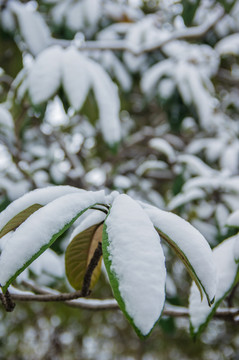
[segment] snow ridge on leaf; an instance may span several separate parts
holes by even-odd
[[[5,210],[0,213],[0,237],[4,236],[5,234],[19,226],[23,222],[34,212],[43,206],[61,196],[65,195],[69,193],[82,193],[86,191],[70,186],[50,186],[48,187],[34,190],[24,195],[11,203]]]
[[[234,250],[235,242],[238,241],[237,236],[235,236],[230,238],[223,241],[223,242],[213,249],[213,257],[217,267],[218,279],[218,285],[216,290],[215,301],[212,307],[208,307],[206,300],[201,301],[198,290],[193,282],[190,295],[189,302],[190,326],[192,335],[195,336],[199,334],[203,331],[214,314],[216,310],[224,298],[229,294],[236,282],[238,277],[238,266],[234,259]]]
[[[142,337],[148,336],[157,321],[161,315],[163,309],[165,298],[165,282],[166,276],[165,261],[159,237],[148,217],[140,206],[126,195],[120,195],[115,198],[109,214],[105,221],[103,233],[103,256],[112,289],[121,309],[133,326],[137,334]]]
[[[175,214],[161,210],[150,205],[139,202],[146,212],[159,233],[168,243],[172,247],[183,262],[192,278],[196,283],[200,291],[202,297],[203,291],[205,294],[209,304],[213,303],[216,290],[216,269],[212,255],[212,252],[208,243],[201,233],[189,223]]]
[[[105,194],[103,190],[96,192],[91,192],[65,195],[58,198],[36,211],[23,223],[22,223],[7,241],[1,254],[0,261],[0,283],[5,291],[11,282],[29,265],[39,256],[63,233],[70,227],[77,218],[89,208],[97,204],[105,204]]]

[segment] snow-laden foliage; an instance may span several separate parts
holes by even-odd
[[[4,293],[13,281],[46,250],[84,213],[89,209],[96,209],[98,215],[89,214],[74,231],[66,252],[66,272],[70,282],[76,289],[84,288],[85,276],[98,246],[102,244],[104,260],[112,289],[121,309],[132,324],[139,336],[148,336],[160,316],[164,306],[166,273],[164,256],[157,231],[165,238],[183,261],[191,276],[196,281],[202,297],[205,292],[209,305],[213,302],[216,289],[216,275],[211,252],[209,245],[200,233],[184,220],[175,215],[167,213],[149,206],[143,207],[127,195],[119,195],[116,191],[106,197],[104,191],[92,192],[83,191],[69,187],[53,187],[34,191],[13,202],[1,214],[1,232],[3,236],[2,241],[0,261],[0,283]],[[36,202],[42,205],[26,215],[26,210],[31,209]],[[99,276],[92,273],[93,278],[88,286],[93,286]],[[96,235],[99,226],[104,221],[103,236],[102,230]],[[99,216],[99,210],[103,211],[105,217]],[[96,270],[99,275],[100,266]],[[91,227],[97,225],[95,229]]]
[[[84,212],[72,225],[73,231],[65,231],[73,218],[69,219],[66,210],[51,230],[52,237],[34,245],[32,239],[41,235],[41,231],[25,237],[25,226],[32,234],[31,220],[42,214],[63,196],[87,197],[88,191],[104,190],[106,194],[116,190],[129,196],[129,207],[140,208],[140,219],[150,218],[150,225],[147,231],[154,237],[153,225],[160,236],[167,272],[166,280],[162,279],[161,285],[166,283],[166,294],[157,288],[156,293],[161,293],[160,303],[153,304],[149,323],[132,310],[131,301],[137,292],[135,287],[130,293],[119,292],[131,278],[122,279],[121,268],[115,261],[115,272],[111,272],[108,249],[102,251],[107,270],[101,258],[92,274],[90,289],[96,284],[95,295],[103,298],[110,295],[108,280],[124,313],[139,334],[145,334],[150,331],[160,315],[165,298],[167,308],[174,304],[188,306],[186,295],[189,290],[189,278],[179,260],[181,259],[195,283],[196,303],[205,306],[205,318],[199,316],[193,326],[201,331],[208,320],[220,313],[216,308],[222,305],[221,300],[227,293],[226,304],[230,307],[238,306],[238,290],[232,285],[220,293],[212,276],[205,277],[205,273],[215,273],[208,243],[217,251],[232,241],[238,232],[239,225],[239,90],[238,34],[239,30],[239,1],[218,1],[68,0],[18,1],[0,1],[0,222],[2,227],[0,243],[2,253],[0,260],[13,267],[13,277],[29,263],[27,267],[8,288],[18,294],[30,284],[32,292],[81,290],[91,260],[103,237],[103,245],[113,242],[106,223],[114,216],[114,199],[125,198],[114,193],[111,198],[104,195],[105,205]],[[106,326],[113,323],[111,332],[96,330],[96,320],[92,317],[97,338],[96,344],[87,342],[86,336],[79,342],[72,340],[75,357],[112,359],[116,354],[104,352],[109,346],[105,343],[107,334],[115,334],[124,358],[128,357],[132,346],[124,343],[124,325],[111,317]],[[212,334],[225,334],[233,330],[226,325],[218,332],[217,323],[212,321],[213,332],[206,329],[201,342],[202,350],[196,355],[201,358],[221,357],[221,353],[209,354],[205,344],[216,344]],[[8,264],[9,244],[18,244],[18,232],[31,249],[27,260],[24,255],[15,268],[13,260]],[[184,331],[184,322],[162,317],[155,331],[173,331],[176,326]],[[138,347],[132,357],[158,358],[155,348],[163,349],[164,336],[159,336],[157,346],[153,345],[142,355]],[[39,345],[39,360],[48,356],[74,357],[74,355],[48,353]],[[128,235],[124,233],[125,246],[133,247],[133,231],[127,224]],[[237,343],[237,336],[231,336],[231,344],[222,356],[229,357]],[[181,358],[191,358],[190,346],[185,346],[176,354]],[[125,259],[125,265],[136,279],[142,273],[132,270],[133,264]],[[170,340],[171,349],[160,357],[175,358],[175,348]],[[15,353],[3,353],[2,357],[23,356],[16,344]],[[238,241],[234,241],[233,250],[235,262],[239,257]],[[134,214],[126,210],[119,216],[134,221]],[[222,261],[228,274],[227,257],[222,251]],[[51,286],[50,290],[37,289],[37,284]],[[211,301],[216,292],[215,306],[209,308],[207,303]],[[207,295],[201,304],[198,294],[202,292]],[[158,271],[159,264],[152,263],[150,269]],[[55,333],[62,350],[67,348]],[[95,348],[94,355],[87,353],[86,348]],[[4,327],[5,339],[12,339]],[[223,318],[235,320],[230,308],[230,316]],[[27,346],[26,354],[31,352],[31,344]],[[79,339],[75,329],[73,339]],[[57,242],[53,240],[62,232]],[[39,258],[35,258],[49,246]],[[118,275],[122,284],[115,280]]]

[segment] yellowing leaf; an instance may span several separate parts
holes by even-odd
[[[80,290],[82,287],[85,274],[88,266],[100,241],[102,241],[102,231],[103,225],[96,224],[88,228],[79,234],[74,237],[67,248],[65,256],[65,260],[66,274],[70,283],[76,290]],[[101,265],[102,259],[101,259],[92,274],[91,283],[90,288],[93,288],[97,281],[99,277],[101,269]]]
[[[34,204],[32,205],[26,209],[25,209],[12,218],[2,229],[0,232],[0,238],[7,234],[9,232],[16,229],[19,225],[20,225],[31,215],[36,211],[42,207],[42,205],[38,204]]]

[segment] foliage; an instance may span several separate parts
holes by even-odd
[[[143,295],[148,285],[162,302],[162,309],[157,309],[146,333],[157,323],[164,306],[187,306],[190,282],[179,260],[180,258],[201,292],[207,295],[202,303],[197,288],[192,284],[189,306],[191,329],[195,336],[203,330],[198,358],[217,358],[218,352],[227,359],[236,359],[236,338],[232,332],[225,351],[214,346],[216,339],[222,344],[228,330],[226,322],[221,326],[212,320],[218,315],[218,309],[237,307],[238,258],[239,160],[238,122],[239,118],[238,91],[239,1],[184,1],[62,0],[24,1],[9,0],[0,2],[0,172],[0,247],[1,281],[4,291],[13,280],[9,290],[13,298],[31,291],[35,296],[38,292],[28,285],[39,286],[47,292],[70,293],[75,289],[80,292],[98,244],[103,240],[103,258],[92,272],[93,276],[87,290],[92,289],[92,297],[106,298],[111,296],[111,287],[121,308],[136,330],[141,335],[137,315],[130,310],[128,297],[136,296],[135,305],[141,313],[140,297],[135,288],[124,292],[124,277],[109,249],[113,241],[119,253],[123,253],[122,263],[124,268],[135,276],[143,279],[137,290]],[[152,344],[152,351],[137,341],[136,350],[128,351],[122,329],[117,326],[119,315],[99,315],[103,330],[105,324],[120,336],[121,352],[117,357],[157,358],[164,345],[159,349],[153,341],[159,331],[157,324],[146,344]],[[149,280],[144,279],[139,247],[132,240],[142,236],[152,249],[155,239],[161,239],[157,266],[152,250],[147,259],[152,274],[167,267],[167,277],[161,276],[162,283],[156,283],[167,291],[157,291]],[[162,312],[160,336],[164,337],[169,327],[181,358],[197,358],[190,349],[190,342],[180,350],[180,335],[185,340],[185,324],[174,318],[167,319]],[[95,338],[84,324],[91,317],[78,309],[79,322],[82,326],[81,349],[90,349],[83,342]],[[72,335],[78,334],[64,318],[72,313],[59,305],[62,326],[70,326]],[[213,262],[218,269],[219,286],[215,289]],[[85,359],[97,358],[97,350],[92,354],[85,352],[80,355]],[[41,312],[31,304],[26,310],[29,315]],[[51,305],[47,304],[38,319],[48,319],[47,310]],[[2,346],[2,356],[10,359],[11,350]],[[115,350],[101,353],[104,359],[111,359]],[[125,196],[118,193],[127,193],[128,205],[117,205]],[[109,344],[112,340],[105,329],[105,343]],[[169,359],[175,358],[175,353],[165,349]],[[206,299],[210,302],[216,293],[215,303],[209,308]],[[211,283],[205,283],[207,267]],[[213,351],[210,356],[205,344],[210,344]],[[46,353],[40,353],[33,358],[46,358]],[[227,275],[227,283],[225,287],[219,285]],[[140,229],[146,218],[150,225]],[[113,220],[115,209],[120,221]],[[135,221],[134,212],[142,214]],[[135,263],[136,273],[129,267]],[[215,329],[214,341],[210,329]],[[214,250],[211,254],[207,241]],[[135,337],[127,330],[133,342]],[[118,249],[118,233],[121,239]],[[54,334],[60,343],[60,335]],[[132,280],[126,276],[126,283]]]

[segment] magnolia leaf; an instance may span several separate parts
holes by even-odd
[[[232,227],[237,228],[239,229],[239,210],[237,210],[233,212],[228,218],[226,224],[228,227]]]
[[[87,66],[87,59],[74,48],[71,47],[64,52],[63,63],[63,86],[70,103],[73,108],[78,111],[82,106],[85,101],[90,88],[91,83],[90,78],[89,72]]]
[[[85,191],[74,187],[68,186],[52,186],[48,187],[34,190],[24,195],[18,199],[12,202],[5,210],[0,213],[0,238],[9,232],[15,229],[22,223],[32,214],[37,210],[43,206],[61,196],[65,195],[69,193],[81,193]]]
[[[160,317],[163,309],[165,298],[165,282],[166,276],[165,261],[159,237],[150,220],[143,210],[136,202],[126,195],[120,195],[115,198],[108,216],[105,221],[103,231],[103,256],[110,283],[115,297],[121,309],[140,337],[145,337],[149,335],[153,327]]]
[[[195,336],[201,333],[206,327],[209,321],[212,317],[216,311],[218,307],[224,298],[229,294],[236,283],[238,279],[238,266],[234,259],[234,251],[235,241],[239,241],[236,235],[223,242],[213,249],[213,257],[217,267],[218,279],[218,283],[215,297],[215,301],[212,307],[208,307],[206,300],[201,301],[198,291],[194,282],[191,288],[191,291],[189,300],[190,326],[192,335]]]
[[[16,229],[19,225],[25,221],[29,216],[43,206],[39,204],[34,204],[22,211],[15,216],[4,226],[0,232],[0,238],[5,235],[9,232]]]
[[[88,59],[87,66],[91,74],[92,87],[99,111],[99,117],[101,129],[104,138],[107,143],[113,148],[121,139],[121,130],[119,117],[120,105],[117,86],[111,79],[104,69],[98,64],[92,60]]]
[[[62,64],[61,59],[64,53],[61,47],[56,45],[48,48],[40,53],[37,57],[29,72],[28,82],[29,90],[29,94],[33,104],[37,105],[42,103],[50,99],[57,91],[60,86],[61,82],[62,70]]]
[[[102,241],[102,237],[103,225],[96,224],[92,226],[75,236],[74,237],[68,246],[66,251],[65,258],[66,275],[71,286],[77,290],[81,290],[83,283],[85,274],[88,266],[100,241]],[[101,259],[92,274],[90,289],[92,289],[96,283],[99,277],[101,270]]]
[[[143,203],[140,204],[142,205],[158,232],[174,250],[186,267],[191,277],[195,282],[199,290],[202,298],[204,292],[207,298],[209,305],[213,303],[216,290],[216,269],[210,247],[208,243],[201,233],[185,220],[174,214],[154,207]]]
[[[53,242],[71,226],[78,217],[88,209],[98,204],[103,205],[107,201],[103,190],[97,192],[93,192],[69,194],[62,196],[46,205],[33,213],[25,222],[21,224],[8,240],[4,246],[0,259],[0,284],[5,292],[7,288],[18,275],[47,249],[51,246]]]

